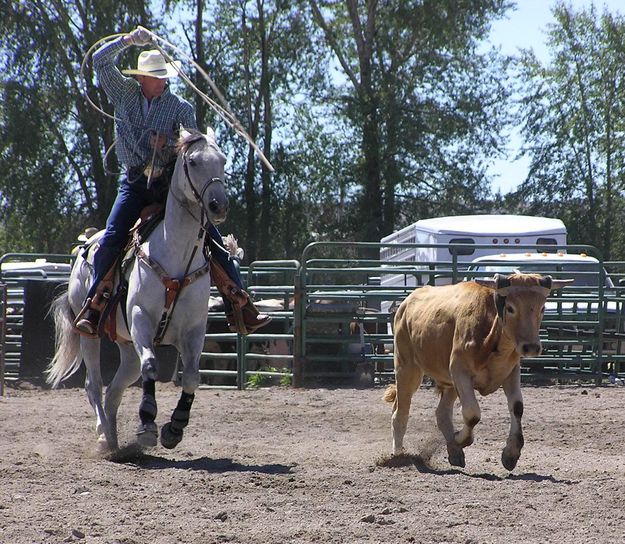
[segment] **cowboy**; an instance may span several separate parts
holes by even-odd
[[[119,71],[115,63],[121,52],[132,45],[141,47],[152,42],[153,33],[140,26],[128,34],[104,44],[93,54],[93,64],[100,84],[115,108],[116,152],[119,160],[126,168],[126,175],[121,181],[117,196],[107,220],[106,228],[94,256],[94,279],[86,297],[85,303],[74,324],[77,332],[90,337],[97,337],[100,317],[111,294],[115,264],[127,240],[128,234],[144,207],[164,199],[175,162],[174,147],[179,127],[197,128],[193,106],[187,101],[171,92],[168,85],[169,78],[179,74],[180,62],[167,62],[159,50],[142,51],[138,56],[137,68]],[[223,297],[230,329],[241,334],[249,334],[270,321],[270,317],[258,312],[243,288],[240,276],[221,243],[222,237],[212,224],[209,229],[213,281]]]
[[[98,233],[98,229],[94,227],[86,227],[82,233],[77,236],[77,241],[80,243],[73,247],[70,254],[73,256],[78,255],[81,249],[84,248],[91,237]]]

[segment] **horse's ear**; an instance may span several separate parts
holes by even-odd
[[[206,135],[208,139],[216,140],[214,131],[211,127],[207,127]]]
[[[190,136],[192,134],[184,128],[183,125],[180,125],[179,132],[180,138],[186,138]]]

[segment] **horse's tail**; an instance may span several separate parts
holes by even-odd
[[[46,376],[46,380],[54,389],[64,380],[73,374],[80,368],[82,361],[82,357],[80,351],[80,337],[73,329],[73,320],[74,316],[69,303],[68,293],[66,292],[54,299],[51,305],[50,312],[54,318],[55,326],[55,341],[56,351],[53,358],[45,372]]]

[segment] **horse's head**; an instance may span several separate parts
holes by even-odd
[[[180,137],[177,147],[178,153],[178,158],[172,184],[179,182],[177,192],[182,191],[187,200],[200,206],[202,222],[208,221],[215,225],[221,224],[225,221],[228,210],[228,201],[225,190],[224,181],[224,167],[226,159],[216,142],[214,132],[209,128],[206,135],[198,131],[188,131],[181,128]]]

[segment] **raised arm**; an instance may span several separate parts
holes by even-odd
[[[113,104],[117,105],[126,90],[131,86],[135,84],[133,78],[125,77],[116,66],[116,62],[121,52],[132,45],[141,46],[150,42],[152,38],[150,33],[145,29],[140,27],[117,39],[107,42],[96,51],[93,55],[93,64],[100,84]]]
[[[125,76],[121,73],[115,64],[120,53],[125,49],[131,45],[126,35],[115,40],[106,43],[95,52],[93,56],[93,64],[100,84],[114,105],[118,104],[125,91],[131,83],[132,79]]]

